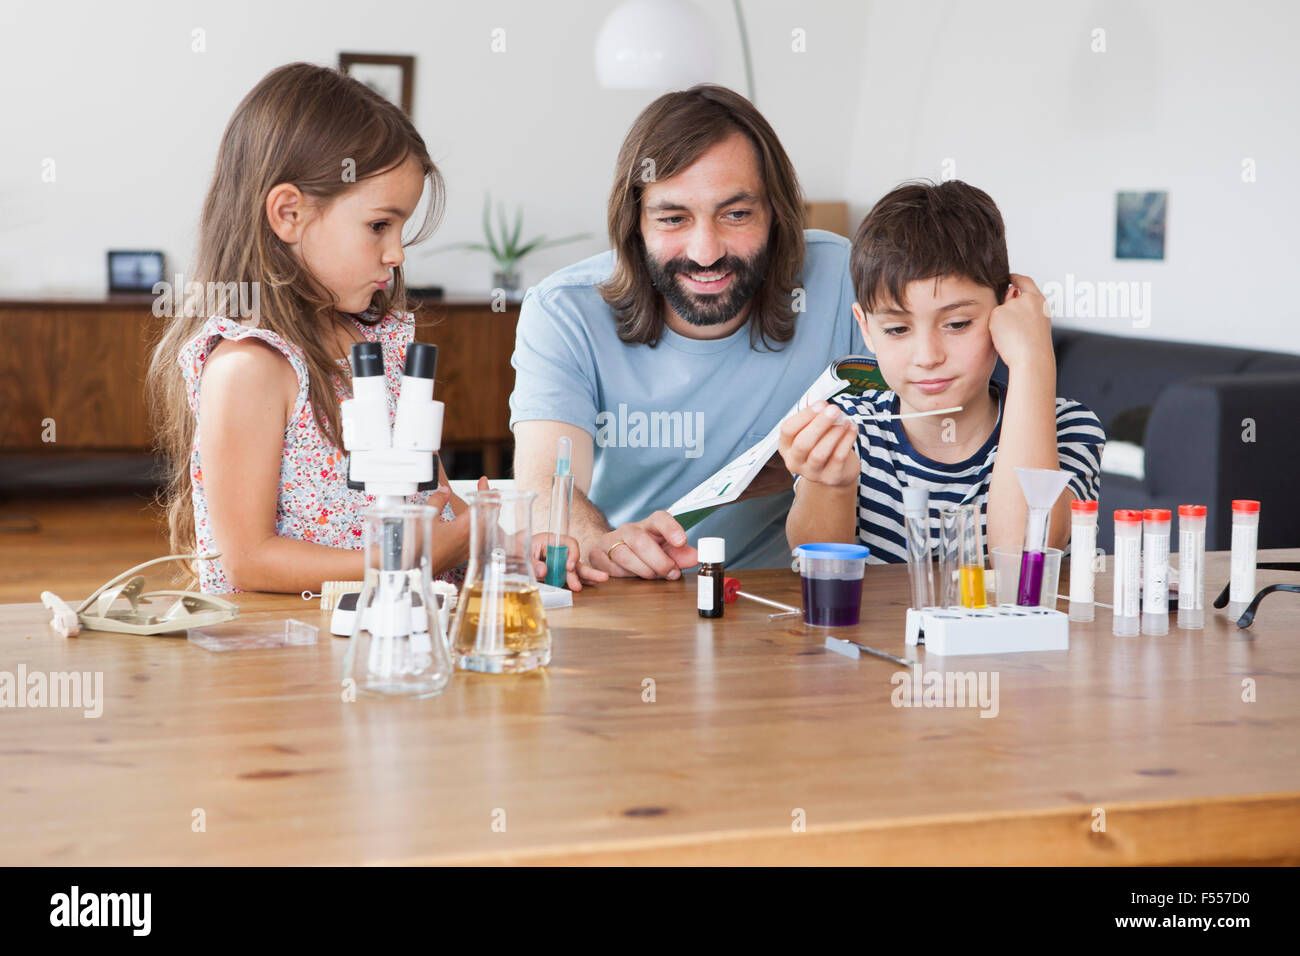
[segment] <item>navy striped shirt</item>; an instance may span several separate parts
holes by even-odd
[[[894,563],[907,561],[901,487],[920,485],[929,490],[931,548],[939,553],[939,508],[974,503],[980,507],[982,528],[987,542],[986,511],[988,492],[1000,434],[1003,404],[1002,385],[992,380],[989,387],[998,396],[998,421],[984,445],[967,460],[947,464],[924,457],[913,448],[900,421],[863,419],[859,424],[858,449],[861,471],[858,493],[857,541],[870,547],[870,563]],[[1099,498],[1101,454],[1106,436],[1095,414],[1081,403],[1058,397],[1055,404],[1060,468],[1072,474],[1067,486],[1079,500],[1095,500]],[[839,396],[832,400],[850,415],[898,414],[899,400],[895,391],[870,392],[861,397]]]

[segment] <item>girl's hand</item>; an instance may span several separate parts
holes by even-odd
[[[567,548],[566,581],[568,589],[575,592],[582,590],[584,580],[589,584],[603,583],[609,579],[609,573],[597,569],[581,560],[581,549],[577,540],[567,535],[560,539]],[[531,543],[532,556],[535,564],[534,571],[539,582],[546,579],[546,557],[547,547],[551,537],[550,533],[542,532],[533,535]]]
[[[860,475],[860,464],[856,449],[858,427],[838,406],[824,401],[818,401],[785,419],[780,427],[778,449],[788,469],[806,480],[837,487],[858,484]]]

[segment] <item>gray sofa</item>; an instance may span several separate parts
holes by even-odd
[[[1117,509],[1176,508],[1181,504],[1207,504],[1207,550],[1228,550],[1231,536],[1230,500],[1249,497],[1261,501],[1260,548],[1300,547],[1300,510],[1295,493],[1300,484],[1300,355],[1133,338],[1060,328],[1053,331],[1058,377],[1058,395],[1081,401],[1096,413],[1111,440],[1127,438],[1144,446],[1145,465],[1143,478],[1102,473],[1098,545],[1111,553],[1113,540],[1112,512]],[[1247,418],[1253,421],[1254,441],[1243,441]],[[1300,344],[1300,329],[1293,340]]]

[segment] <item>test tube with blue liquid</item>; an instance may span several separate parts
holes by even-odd
[[[1069,473],[1065,471],[1017,467],[1016,472],[1028,506],[1017,599],[1017,606],[1039,606],[1041,602],[1045,557],[1049,539],[1051,511],[1069,481]]]
[[[552,487],[549,517],[550,529],[547,542],[545,583],[557,587],[567,587],[567,546],[564,541],[569,532],[569,522],[573,490],[573,475],[571,471],[571,441],[567,436],[558,439],[556,466]]]

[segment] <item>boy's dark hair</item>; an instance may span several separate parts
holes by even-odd
[[[939,184],[923,181],[908,182],[898,186],[878,201],[857,229],[851,248],[850,271],[859,304],[869,313],[903,303],[906,285],[914,280],[956,275],[992,289],[999,304],[1003,302],[1010,280],[1003,219],[990,195],[964,182],[953,180]]]

